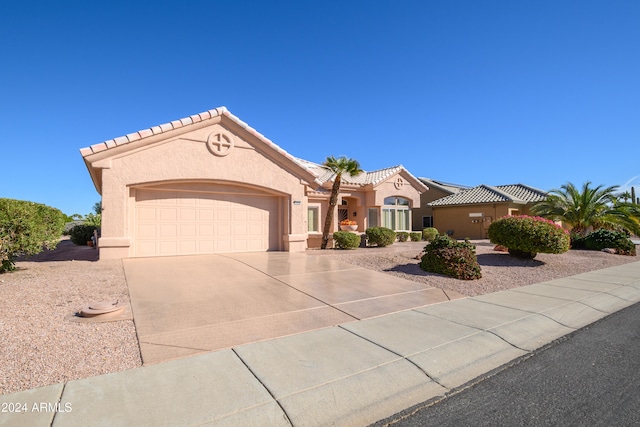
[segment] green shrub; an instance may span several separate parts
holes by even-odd
[[[407,232],[402,231],[397,233],[398,241],[401,242],[405,242],[407,241],[409,237],[409,233]]]
[[[359,247],[361,240],[360,235],[346,231],[337,231],[333,233],[333,238],[336,248],[341,249],[351,249]]]
[[[96,214],[90,213],[85,216],[84,221],[84,225],[95,226],[93,227],[100,228],[101,226],[101,215],[100,213]]]
[[[0,272],[15,270],[15,259],[21,255],[34,255],[45,249],[53,249],[58,243],[65,225],[66,215],[57,209],[42,204],[26,201],[2,198],[0,202]]]
[[[580,234],[576,233],[570,233],[570,245],[571,249],[586,249],[586,243],[585,241],[586,237]]]
[[[569,251],[570,239],[569,233],[560,226],[549,220],[540,217],[524,216],[506,216],[495,221],[488,227],[488,234],[491,242],[508,248],[511,255],[523,258],[533,259],[539,253],[552,253],[557,254]]]
[[[396,238],[396,233],[392,230],[388,228],[382,227],[370,227],[365,231],[369,244],[373,244],[380,247],[384,247],[390,245],[394,243]]]
[[[423,228],[422,234],[423,240],[430,241],[434,239],[435,237],[439,235],[438,229],[431,227],[427,228]]]
[[[81,224],[73,227],[69,232],[70,238],[72,242],[78,245],[87,245],[87,242],[91,240],[95,230],[98,228],[92,225]]]
[[[422,239],[423,234],[420,232],[411,232],[410,235],[410,240],[415,242],[416,241],[421,241]]]
[[[590,250],[601,250],[607,248],[612,248],[619,254],[636,256],[635,244],[627,237],[627,235],[621,232],[603,229],[599,229],[592,232],[585,237],[584,240],[585,247]]]
[[[443,235],[441,236],[436,236],[430,243],[425,246],[425,252],[421,259],[420,266],[425,271],[442,274],[456,278],[466,280],[478,279],[482,277],[480,267],[475,252],[475,246],[467,242],[459,242]]]

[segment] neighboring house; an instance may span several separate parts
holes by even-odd
[[[493,220],[508,215],[528,215],[531,206],[537,202],[546,199],[547,193],[541,190],[521,184],[494,186],[482,185],[444,197],[428,204],[433,209],[434,225],[441,233],[446,233],[455,238],[487,239],[487,229]]]
[[[222,107],[103,142],[80,150],[98,193],[102,195],[102,225],[100,243],[100,258],[116,258],[254,251],[303,251],[320,245],[323,222],[327,211],[333,175],[319,165],[292,156]],[[352,177],[344,177],[332,230],[337,230],[339,221],[345,219],[356,221],[361,232],[370,226],[381,225],[398,230],[411,230],[411,209],[420,205],[420,194],[428,188],[401,165]]]
[[[430,227],[434,227],[434,223],[433,208],[428,204],[438,199],[469,189],[471,187],[438,181],[428,178],[418,177],[419,180],[428,187],[428,190],[422,193],[420,197],[420,207],[413,209],[412,214],[413,230],[417,231],[421,231],[425,228]]]

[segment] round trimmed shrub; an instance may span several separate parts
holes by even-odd
[[[422,239],[422,233],[420,232],[411,232],[410,235],[410,240],[415,242],[416,241],[421,241]]]
[[[392,230],[388,228],[382,227],[370,227],[365,231],[369,244],[375,244],[376,246],[383,247],[390,245],[394,243],[396,238],[396,233]]]
[[[552,221],[540,217],[524,216],[506,216],[491,223],[488,229],[489,238],[491,242],[508,248],[510,255],[521,258],[532,259],[539,253],[546,253],[559,254],[568,251],[570,246],[570,237],[568,232]]]
[[[398,241],[401,242],[405,242],[407,241],[409,237],[409,233],[407,232],[403,232],[403,231],[397,233]]]
[[[333,233],[333,238],[336,248],[341,249],[353,249],[359,247],[361,240],[360,235],[346,231],[337,231]]]
[[[75,226],[69,231],[70,239],[72,242],[78,245],[87,245],[87,242],[91,240],[94,232],[98,227],[91,225],[81,224]]]
[[[467,242],[460,242],[452,239],[444,235],[438,235],[430,243],[425,246],[425,252],[421,259],[420,266],[425,271],[442,274],[459,279],[468,280],[478,279],[482,277],[480,265],[478,264],[475,252],[475,246]]]
[[[616,253],[626,255],[636,256],[635,244],[622,232],[603,229],[598,229],[587,235],[584,239],[584,244],[587,249],[592,250],[601,250],[607,248],[611,248],[616,249]]]
[[[439,233],[437,229],[432,227],[427,227],[429,228],[424,228],[422,234],[423,240],[430,241],[434,239],[435,237],[439,235]]]

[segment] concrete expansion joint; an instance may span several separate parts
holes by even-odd
[[[242,358],[233,347],[231,350],[233,353],[247,369],[260,385],[266,390],[269,395],[278,406],[284,415],[285,419],[289,425],[293,427],[293,424],[290,418],[285,409],[280,402],[269,388],[256,374],[246,362]]]
[[[359,338],[371,343],[380,348],[384,350],[393,354],[401,359],[405,360],[415,367],[420,371],[428,378],[435,383],[447,390],[451,390],[441,383],[424,370],[424,369],[409,359],[409,357],[420,353],[422,352],[415,352],[408,356],[404,356],[380,344],[358,334],[345,328],[340,325],[337,327],[346,331]]]
[[[60,394],[57,401],[57,405],[60,406],[62,401],[62,397],[66,388],[67,384],[67,382],[64,382],[61,389]],[[56,411],[55,410],[51,419],[50,427],[53,427],[53,425],[55,421],[56,416],[58,412]]]
[[[343,313],[344,314],[356,320],[361,320],[353,315],[341,309],[334,305],[322,300],[315,296],[310,294],[287,283],[279,278],[257,268],[245,262],[236,259],[232,257],[221,255],[222,257],[233,260],[242,264],[269,277],[270,278],[281,283],[282,284],[303,294],[323,304]],[[346,271],[345,269],[341,271]]]

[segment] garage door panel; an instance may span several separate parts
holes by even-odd
[[[197,210],[190,207],[188,208],[182,208],[179,210],[180,220],[183,221],[195,221],[197,217]]]
[[[141,256],[170,255],[227,252],[278,250],[277,225],[277,198],[264,196],[185,192],[173,191],[138,190],[136,194],[135,225],[135,255]]]

